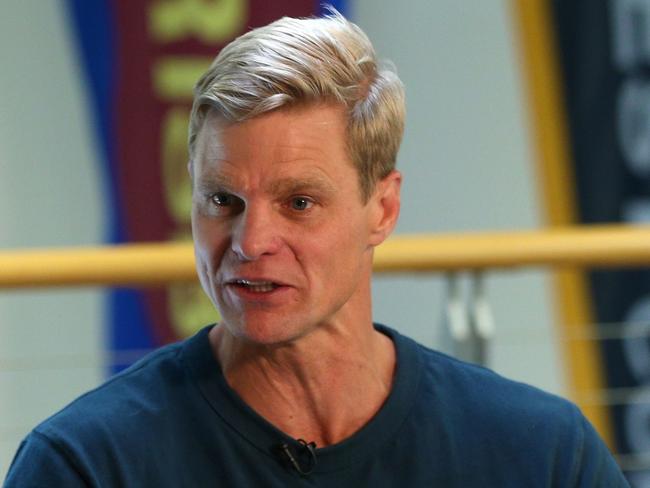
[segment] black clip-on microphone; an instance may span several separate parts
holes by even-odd
[[[303,468],[292,448],[289,444],[285,442],[278,447],[287,462],[302,476],[307,476],[312,472],[317,463],[316,452],[316,446],[315,442],[309,442],[309,443],[302,439],[297,439],[297,442],[308,452],[309,456],[307,466]]]

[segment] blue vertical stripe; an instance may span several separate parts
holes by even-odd
[[[348,9],[350,1],[348,0],[330,0],[328,1],[317,1],[317,10],[316,8],[317,15],[322,16],[326,14],[328,5],[333,7],[344,16],[349,17]]]
[[[124,204],[118,197],[116,141],[114,101],[117,87],[117,30],[110,0],[66,0],[65,3],[73,32],[77,39],[76,46],[85,81],[90,117],[93,122],[96,147],[100,150],[101,171],[108,225],[105,234],[105,240],[113,244],[126,241],[124,229]],[[106,304],[107,311],[106,315],[107,347],[116,352],[135,349],[148,349],[155,346],[145,309],[142,294],[136,290],[126,289],[116,289],[109,292]],[[107,371],[112,374],[127,365],[116,364],[111,360]]]
[[[77,39],[77,51],[84,76],[91,119],[94,125],[94,134],[102,167],[103,184],[107,213],[106,220],[108,224],[105,234],[105,242],[118,243],[128,241],[125,229],[125,212],[124,203],[119,197],[117,174],[116,130],[114,126],[118,75],[117,49],[119,33],[113,13],[114,3],[110,0],[64,0],[72,29]],[[156,346],[152,331],[151,320],[148,316],[142,291],[129,289],[114,289],[109,292],[106,305],[107,347],[118,354],[125,351],[149,349]],[[349,0],[335,0],[327,2],[317,2],[315,12],[320,15],[326,13],[326,5],[331,5],[344,15],[348,15]],[[112,360],[108,368],[111,373],[118,371],[129,364],[116,364]]]

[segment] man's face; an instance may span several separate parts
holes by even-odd
[[[383,240],[375,228],[379,219],[376,205],[362,203],[357,173],[347,154],[345,142],[346,121],[342,107],[318,105],[304,108],[278,110],[241,123],[226,125],[215,116],[208,116],[199,134],[193,166],[193,201],[192,222],[198,273],[204,289],[221,313],[225,327],[234,335],[261,344],[282,343],[302,337],[320,325],[353,319],[356,308],[363,306],[361,295],[369,290],[373,246]]]

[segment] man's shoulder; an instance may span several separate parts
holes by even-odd
[[[137,427],[141,430],[143,420],[151,421],[162,414],[162,409],[169,406],[169,401],[178,385],[187,383],[187,376],[180,358],[183,343],[176,343],[155,350],[126,369],[118,373],[96,388],[85,393],[41,423],[33,431],[56,442],[71,439],[78,441],[88,438],[115,437],[121,431],[127,432]]]
[[[414,410],[414,419],[431,425],[433,430],[445,432],[449,439],[470,445],[488,445],[495,442],[499,444],[499,452],[515,454],[522,449],[528,449],[538,452],[559,447],[579,449],[583,440],[586,422],[580,410],[571,402],[561,397],[527,384],[506,378],[487,368],[460,360],[407,339],[414,344],[413,348],[420,359],[421,368],[417,399]]]
[[[524,439],[526,433],[540,432],[549,442],[567,442],[566,433],[580,433],[583,419],[579,409],[570,401],[530,385],[506,378],[487,368],[460,360],[421,344],[381,324],[376,324],[377,328],[391,337],[398,353],[398,374],[398,378],[405,379],[417,378],[413,391],[415,417],[436,428],[441,428],[441,424],[457,437],[479,440],[483,437],[511,439],[516,443]]]
[[[122,486],[132,479],[159,479],[171,474],[161,463],[161,459],[176,460],[180,457],[186,461],[198,455],[190,448],[201,431],[196,420],[209,409],[201,400],[202,396],[195,372],[196,349],[205,349],[205,334],[199,334],[188,340],[160,348],[111,378],[100,386],[84,394],[37,426],[22,443],[8,474],[17,479],[35,479],[34,485],[43,486],[42,480],[51,480],[53,471],[65,481],[56,486],[77,486],[76,482],[94,485],[92,480],[100,480],[108,485]],[[181,472],[177,476],[171,483],[175,483],[185,475]]]
[[[602,441],[575,404],[565,399],[532,386],[506,378],[489,369],[462,361],[426,347],[402,336],[398,340],[410,355],[418,357],[419,371],[413,371],[418,377],[417,395],[408,421],[404,426],[404,435],[415,444],[429,446],[428,453],[434,452],[432,459],[444,460],[443,464],[456,467],[460,473],[478,473],[495,486],[512,485],[512,480],[537,479],[564,486],[627,486],[618,467]]]
[[[423,361],[422,388],[431,390],[437,397],[442,396],[447,399],[448,406],[465,414],[496,420],[502,419],[510,425],[518,420],[531,424],[550,417],[560,421],[575,423],[578,419],[579,411],[573,403],[561,397],[525,383],[509,379],[488,368],[457,359],[435,350],[420,345]]]

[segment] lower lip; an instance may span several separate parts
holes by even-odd
[[[285,294],[291,289],[289,286],[279,286],[268,292],[257,292],[247,287],[233,284],[228,284],[226,289],[239,298],[247,301],[266,302],[282,299]]]

